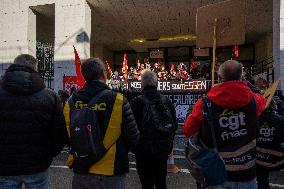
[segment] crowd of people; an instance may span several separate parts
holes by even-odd
[[[24,54],[15,58],[14,63],[8,68],[3,77],[0,86],[0,140],[0,188],[7,189],[21,189],[23,185],[28,189],[48,189],[48,169],[53,159],[65,145],[69,145],[70,149],[67,164],[74,173],[72,184],[72,189],[86,189],[90,188],[103,189],[126,189],[126,175],[129,171],[128,151],[135,153],[137,171],[143,189],[166,189],[167,159],[172,150],[177,124],[175,108],[169,99],[157,90],[159,73],[164,70],[146,69],[140,71],[142,94],[132,99],[127,99],[123,94],[110,89],[106,83],[107,75],[104,63],[98,58],[89,58],[81,64],[81,71],[86,83],[84,87],[78,91],[73,91],[71,98],[64,93],[60,97],[53,91],[45,87],[44,82],[37,70],[37,60],[30,55]],[[199,99],[186,119],[183,128],[184,135],[189,138],[188,146],[192,145],[186,156],[190,172],[197,181],[197,188],[220,189],[218,188],[269,189],[269,172],[273,170],[280,170],[284,165],[284,134],[283,95],[280,91],[267,107],[267,101],[261,93],[265,89],[256,87],[243,79],[243,65],[232,59],[221,64],[218,70],[219,84],[215,85],[203,98]],[[209,165],[202,160],[214,157],[221,161]],[[138,73],[136,68],[132,73]],[[201,173],[196,176],[194,172]]]
[[[211,66],[208,62],[201,66],[199,62],[193,58],[192,58],[188,67],[185,63],[181,62],[180,62],[175,67],[175,64],[171,64],[169,69],[166,69],[165,65],[160,61],[154,63],[150,63],[147,58],[146,60],[145,58],[144,63],[137,62],[136,66],[132,66],[128,69],[122,68],[121,70],[117,70],[113,72],[109,68],[107,69],[111,79],[114,80],[131,80],[140,81],[141,79],[141,74],[144,69],[148,69],[156,73],[157,75],[157,79],[160,80],[178,80],[201,79],[205,79],[209,80],[211,76],[210,74],[211,70]],[[216,70],[218,70],[219,64],[218,62],[216,65]]]

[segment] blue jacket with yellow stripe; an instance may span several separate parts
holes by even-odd
[[[128,151],[136,147],[139,139],[139,133],[136,122],[131,109],[130,105],[125,97],[121,93],[111,92],[113,93],[108,93],[100,98],[95,105],[94,111],[98,114],[101,129],[104,133],[103,145],[108,149],[109,149],[102,159],[89,168],[89,173],[94,174],[112,176],[117,175],[121,175],[129,171]],[[93,81],[91,82],[87,82],[84,88],[72,95],[76,108],[80,108],[86,104],[98,93],[103,90],[110,90],[106,84],[100,81]],[[70,109],[69,102],[66,102],[64,109],[64,114],[68,133],[70,137]],[[67,164],[70,168],[74,159],[70,154],[67,160]],[[79,173],[76,169],[72,171]]]

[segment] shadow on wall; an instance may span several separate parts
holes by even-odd
[[[58,48],[54,50],[54,55],[56,55],[59,50],[65,45],[67,44],[69,40],[76,36],[76,41],[79,33],[79,35],[84,32],[82,27],[81,29],[80,29],[74,33],[62,42],[56,47]]]

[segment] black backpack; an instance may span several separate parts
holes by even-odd
[[[71,148],[70,152],[74,158],[74,162],[72,167],[78,172],[83,173],[87,173],[89,169],[92,165],[100,160],[107,151],[103,144],[103,138],[104,138],[102,129],[101,129],[97,114],[93,109],[92,111],[92,106],[95,105],[99,98],[105,95],[110,90],[103,90],[89,101],[87,105],[81,109],[77,109],[72,98],[69,100],[70,108],[71,108],[70,115],[70,142]]]
[[[142,153],[150,155],[153,157],[163,157],[168,156],[171,152],[173,146],[173,142],[175,131],[175,123],[171,114],[168,107],[165,105],[166,101],[166,97],[160,95],[160,99],[154,99],[150,101],[145,97],[142,96],[141,98],[144,103],[143,115],[142,124],[142,128],[139,145]]]

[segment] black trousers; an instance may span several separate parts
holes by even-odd
[[[166,185],[167,167],[167,159],[168,157],[157,158],[141,155],[136,155],[136,165],[138,174],[142,185],[142,189],[166,189]]]
[[[270,188],[269,183],[269,171],[268,171],[264,169],[262,169],[258,167],[256,170],[257,180],[257,185],[258,189],[268,189]]]

